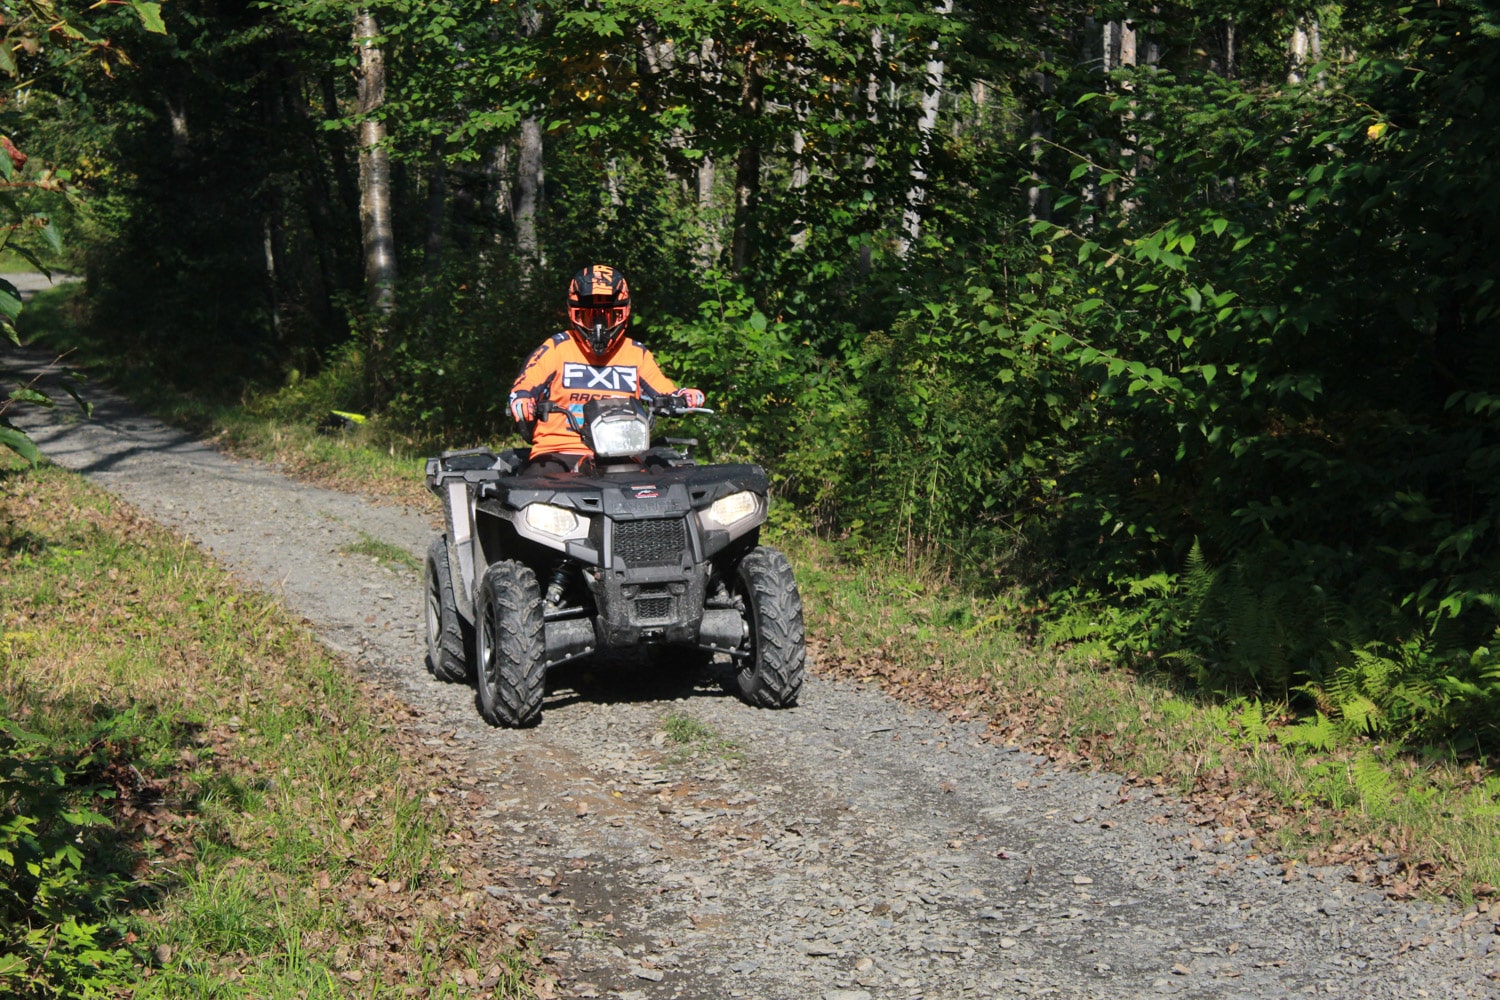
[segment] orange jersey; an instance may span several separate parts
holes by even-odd
[[[527,396],[538,402],[546,399],[580,415],[584,404],[593,399],[624,396],[649,398],[674,392],[678,387],[662,373],[650,351],[636,341],[625,338],[603,364],[594,364],[568,333],[561,332],[549,338],[528,358],[513,384],[510,399]],[[563,414],[555,413],[536,422],[531,449],[532,456],[561,452],[583,453],[588,451],[580,436],[572,430]]]

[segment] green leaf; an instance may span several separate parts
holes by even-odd
[[[60,252],[62,248],[61,236],[49,217],[44,214],[38,213],[33,215],[44,238],[54,252]]]
[[[69,379],[60,380],[59,384],[75,402],[86,417],[93,417],[92,402],[83,399],[73,380],[86,381],[86,376],[81,373],[74,372]]]
[[[161,7],[160,3],[143,0],[131,0],[131,4],[137,12],[144,26],[151,33],[166,34],[167,30],[161,14]]]
[[[1196,245],[1196,238],[1189,234],[1181,237],[1180,243],[1180,247],[1183,253],[1187,255],[1191,255]]]
[[[1223,218],[1215,218],[1211,224],[1212,230],[1215,236],[1221,236],[1228,227],[1228,220]]]
[[[14,285],[7,280],[0,278],[0,314],[13,321],[22,311],[23,304],[20,292]]]
[[[6,424],[0,424],[0,445],[8,448],[17,453],[20,457],[34,465],[39,461],[40,453],[35,444],[23,433],[17,429]]]
[[[1211,364],[1201,365],[1200,370],[1203,375],[1206,384],[1211,385],[1218,372],[1217,366]]]
[[[15,388],[11,392],[9,398],[18,401],[46,407],[50,407],[54,405],[53,401],[43,393],[28,387],[23,386]]]

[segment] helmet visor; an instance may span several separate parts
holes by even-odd
[[[629,306],[581,306],[569,309],[571,322],[589,341],[595,353],[602,353],[607,349],[611,342],[622,330],[629,317]]]
[[[601,325],[607,330],[613,331],[617,327],[623,326],[629,315],[628,307],[602,307],[584,306],[571,309],[573,323],[588,331]]]

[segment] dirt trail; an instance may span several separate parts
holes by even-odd
[[[53,462],[82,473],[210,551],[255,587],[278,594],[334,647],[414,706],[425,742],[466,755],[473,785],[446,791],[455,822],[470,827],[498,867],[522,871],[524,884],[491,890],[526,896],[566,996],[807,998],[1192,997],[1499,997],[1500,942],[1493,921],[1418,903],[1393,903],[1327,869],[1284,881],[1282,869],[1231,832],[1186,827],[1182,807],[1111,778],[1054,769],[1044,760],[981,742],[982,730],[894,702],[876,691],[811,676],[799,708],[759,712],[721,695],[705,678],[658,679],[621,667],[584,664],[555,672],[540,727],[520,732],[491,729],[479,719],[471,689],[434,682],[423,669],[419,579],[341,552],[366,534],[421,556],[438,510],[404,511],[293,482],[266,465],[226,457],[94,388],[95,418],[32,409],[20,419]],[[663,721],[673,714],[697,719],[731,744],[684,756],[664,735]]]

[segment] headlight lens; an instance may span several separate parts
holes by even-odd
[[[550,504],[537,503],[526,506],[524,513],[525,521],[530,528],[538,532],[561,538],[569,538],[580,534],[580,520],[573,511]]]
[[[599,419],[591,427],[591,435],[595,455],[602,457],[611,457],[635,455],[648,450],[650,429],[646,420],[631,415],[627,417]]]
[[[742,491],[718,499],[708,509],[709,517],[720,525],[727,528],[757,513],[759,509],[759,499],[754,492]]]

